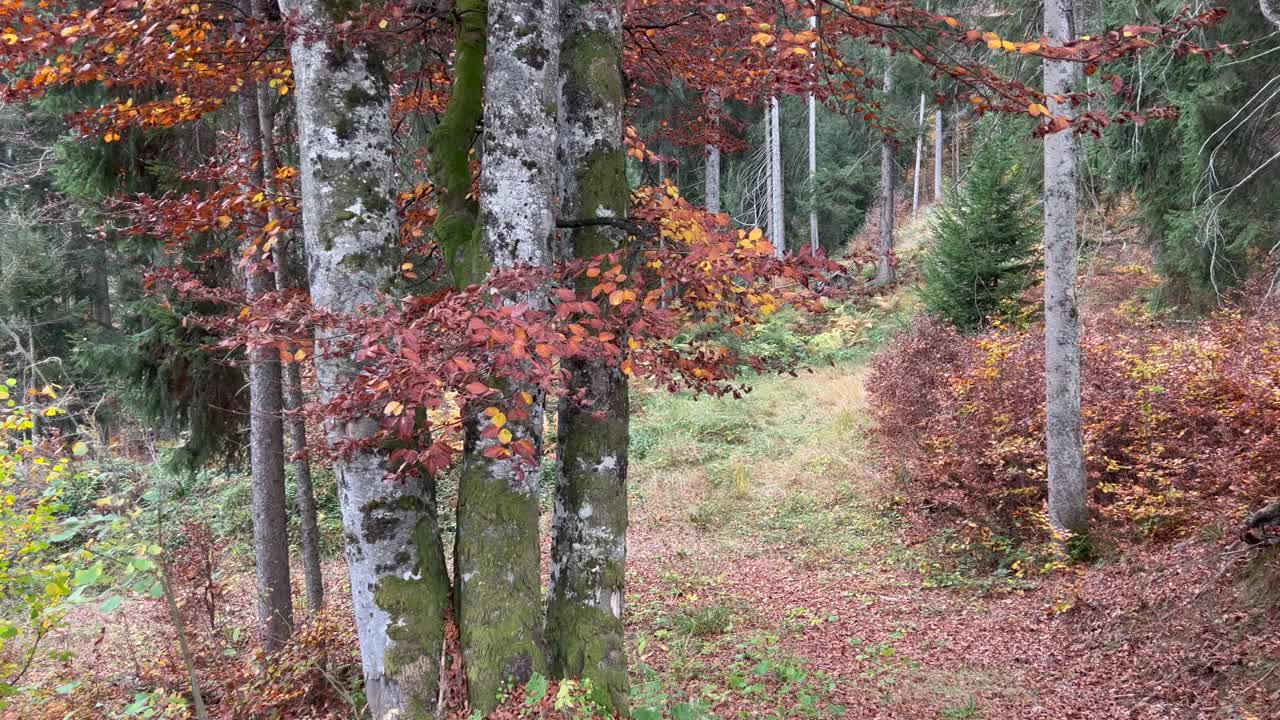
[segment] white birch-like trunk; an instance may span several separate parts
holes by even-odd
[[[922,92],[920,99],[917,126],[917,137],[915,158],[914,162],[913,183],[912,217],[918,213],[920,201],[921,175],[923,147],[925,128],[924,124],[925,108],[925,97]]]
[[[721,210],[721,152],[718,146],[712,145],[706,145],[706,153],[704,187],[705,205],[709,213],[718,214]]]
[[[1074,133],[1069,130],[1048,135],[1044,141],[1044,186],[1046,370],[1046,433],[1049,517],[1055,528],[1076,533],[1087,531],[1089,522],[1081,421],[1080,334],[1076,289],[1077,275],[1077,153]],[[1049,95],[1048,106],[1053,116],[1074,116],[1073,105],[1053,99],[1075,92],[1080,70],[1075,63],[1064,61],[1045,61],[1045,93]],[[1074,40],[1074,0],[1046,0],[1044,7],[1045,35],[1056,45]]]
[[[718,134],[720,123],[720,97],[718,91],[712,90],[707,92],[707,102],[711,125],[716,135],[712,143],[706,144],[705,151],[706,157],[704,171],[704,204],[709,213],[719,213],[721,209],[721,152],[718,145]]]
[[[945,148],[944,138],[943,113],[940,106],[935,113],[934,165],[934,202],[941,202],[943,193],[943,171]]]
[[[810,251],[816,255],[820,247],[819,236],[819,229],[816,198],[817,146],[816,113],[816,95],[811,92],[808,96],[808,141],[809,227]],[[817,17],[816,13],[810,17],[810,28],[816,31],[817,25]],[[813,43],[811,49],[817,46]]]
[[[485,458],[485,450],[501,441],[481,435],[491,423],[484,401],[464,407],[465,438],[459,491],[455,572],[458,579],[458,624],[472,710],[492,712],[505,682],[524,683],[536,672],[546,672],[539,548],[538,468],[524,466],[518,458]],[[489,0],[483,117],[482,164],[479,186],[479,225],[484,248],[496,269],[548,264],[555,229],[554,204],[557,187],[557,85],[560,45],[558,3]],[[537,392],[496,377],[492,383],[505,392],[499,403],[513,403],[526,391],[535,397],[527,420],[509,420],[504,428],[512,433],[512,441],[527,440],[540,450],[543,415]],[[546,300],[536,295],[526,299],[536,306]]]
[[[384,66],[372,48],[358,42],[334,40],[335,27],[350,20],[349,11],[321,0],[284,0],[281,9],[302,23],[290,47],[295,82],[301,176],[302,216],[312,303],[319,309],[345,314],[368,313],[392,278],[398,257],[399,229],[389,110],[389,88]],[[434,521],[434,500],[427,484],[389,477],[386,454],[375,449],[347,453],[335,464],[352,590],[352,611],[359,643],[368,706],[374,719],[430,717],[437,704],[440,652],[449,586]],[[316,328],[315,369],[322,401],[342,394],[357,377],[359,367],[343,327]],[[331,421],[326,429],[332,446],[366,439],[378,430],[378,418],[366,416]]]
[[[896,173],[895,162],[896,147],[892,138],[886,135],[882,141],[880,177],[881,190],[880,197],[880,217],[878,259],[878,265],[874,285],[882,287],[892,284],[896,277],[896,271],[892,261],[894,242],[895,200]],[[886,103],[892,89],[892,57],[887,57],[883,80],[883,89]]]
[[[770,98],[768,122],[770,141],[769,145],[770,203],[769,235],[777,257],[782,258],[786,253],[783,176],[780,128],[780,108],[777,96]]]

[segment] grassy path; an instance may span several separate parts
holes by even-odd
[[[1215,621],[1213,605],[1187,605],[1176,589],[1212,568],[1212,555],[1184,547],[1146,568],[1153,558],[1116,562],[1105,569],[1000,586],[939,588],[922,566],[927,556],[908,541],[880,467],[865,439],[867,416],[860,367],[825,369],[795,378],[763,378],[744,400],[699,399],[655,393],[641,398],[636,419],[629,600],[639,706],[674,708],[673,717],[766,718],[825,717],[924,719],[935,718],[1092,718],[1251,717],[1247,714],[1203,715],[1191,711],[1211,682],[1160,683],[1193,672],[1198,659],[1178,653],[1177,638],[1155,622],[1168,606],[1190,623]]]

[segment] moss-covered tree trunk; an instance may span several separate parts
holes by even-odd
[[[558,677],[590,679],[597,703],[625,714],[627,710],[627,677],[622,618],[626,551],[629,414],[626,376],[615,366],[598,360],[572,359],[563,364],[570,377],[569,394],[559,409],[557,482],[547,635],[551,672]],[[620,0],[564,0],[562,7],[559,156],[561,217],[567,219],[620,218],[626,215],[629,199],[623,140],[622,9]],[[627,239],[624,233],[608,227],[586,227],[565,234],[570,253],[586,259],[616,250]]]
[[[290,575],[283,445],[281,369],[276,348],[269,346],[247,349],[249,364],[251,493],[259,622],[266,652],[277,651],[290,637],[293,621]],[[250,166],[250,182],[257,186],[262,184],[262,168],[255,164],[261,142],[256,89],[248,88],[241,95],[239,103],[241,144],[244,162]],[[247,296],[252,303],[274,289],[274,280],[259,255],[254,255],[246,272]]]
[[[450,100],[446,112],[430,136],[431,174],[440,195],[438,216],[434,224],[434,232],[456,287],[460,289],[483,282],[491,263],[477,232],[479,210],[477,201],[468,195],[472,186],[471,163],[474,151],[480,149],[477,141],[483,113],[487,7],[485,0],[458,0],[454,8],[456,40]]]
[[[293,462],[295,481],[295,501],[299,518],[301,555],[307,604],[314,612],[323,606],[323,579],[321,567],[319,526],[310,464],[304,453],[307,442],[305,420],[299,412],[304,404],[300,364],[296,359],[281,363],[281,380],[283,407],[287,416],[285,422],[290,441],[289,448],[297,457]],[[271,195],[278,195],[278,186],[274,176],[278,168],[275,127],[277,94],[263,82],[258,88],[258,118],[261,131],[262,172]],[[278,243],[273,250],[275,288],[284,291],[296,286],[296,276],[290,260],[290,244]],[[265,0],[254,0],[254,12],[257,17],[267,17]],[[278,222],[280,214],[277,206],[273,203],[268,206],[268,220]]]
[[[492,421],[484,412],[487,402],[463,408],[465,436],[459,492],[455,572],[457,579],[458,622],[471,706],[482,713],[492,710],[504,681],[522,682],[545,667],[539,557],[537,467],[523,467],[516,460],[487,458],[484,452],[501,441],[481,436]],[[554,227],[556,109],[559,39],[556,3],[529,3],[512,0],[489,0],[488,9],[479,226],[480,251],[498,268],[546,264]],[[506,423],[514,442],[525,438],[540,448],[543,415],[536,399],[525,419]],[[509,404],[527,390],[508,380],[495,380]],[[525,300],[536,305],[542,299],[532,296]]]
[[[355,6],[316,0],[286,0],[281,7],[301,24],[290,45],[295,81],[302,188],[303,224],[312,301],[317,308],[349,314],[375,302],[393,276],[399,244],[386,70],[372,47],[336,36],[335,27],[349,20]],[[437,706],[448,582],[430,484],[388,477],[386,453],[377,449],[346,453],[336,467],[356,623],[369,709],[373,718],[431,718]],[[316,371],[322,399],[334,399],[357,375],[358,365],[341,327],[316,329]],[[379,423],[373,416],[331,421],[327,429],[330,444],[337,445],[369,438]]]

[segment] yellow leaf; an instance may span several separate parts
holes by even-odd
[[[763,32],[759,32],[751,37],[751,43],[764,47],[771,45],[775,39],[773,35]]]
[[[232,218],[226,215],[218,216],[217,221],[220,227],[225,228],[229,226],[232,222]]]
[[[501,428],[507,424],[507,418],[503,412],[497,411],[491,415],[491,421],[496,428]]]
[[[379,28],[384,29],[388,26],[388,22],[385,18],[379,22]]]
[[[498,437],[500,441],[504,444],[508,444],[512,441],[513,436],[510,430],[503,428],[499,433]]]
[[[404,407],[402,403],[393,400],[393,401],[388,402],[384,409],[384,414],[389,415],[399,415],[403,413]]]

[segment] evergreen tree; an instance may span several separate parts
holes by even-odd
[[[1010,143],[1000,137],[981,144],[965,183],[948,193],[933,224],[934,244],[928,251],[922,265],[926,283],[922,296],[928,310],[964,331],[974,331],[982,327],[989,316],[998,311],[1002,302],[1017,295],[1026,287],[1038,236],[1038,224],[1032,196],[1028,192],[1022,166],[1011,160]]]

